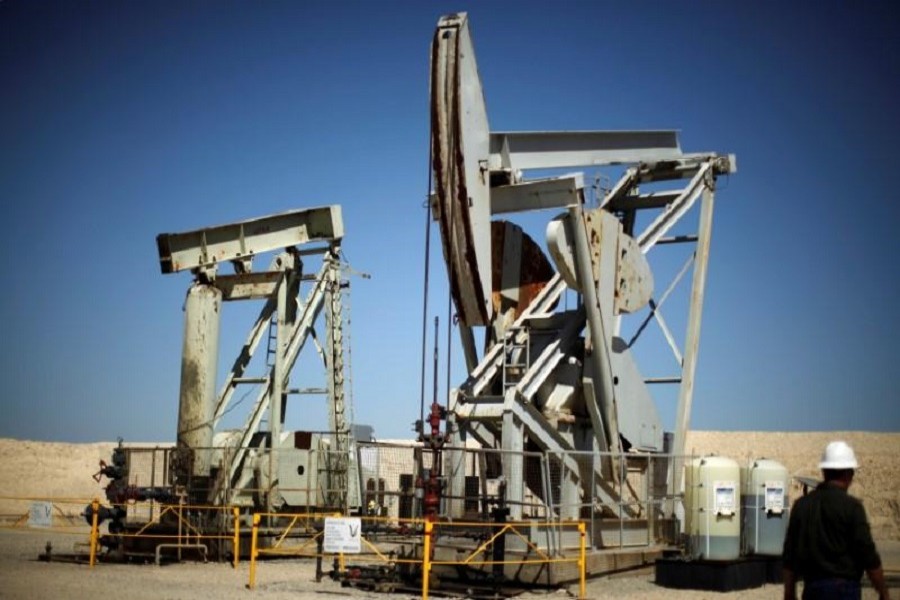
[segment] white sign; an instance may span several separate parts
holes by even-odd
[[[357,517],[325,517],[323,551],[329,553],[346,553],[357,554],[361,552],[361,519]]]
[[[734,515],[736,504],[736,485],[734,481],[714,481],[714,500],[713,513],[719,515]]]
[[[35,501],[37,502],[32,502],[29,513],[28,526],[33,527],[52,527],[52,503],[47,501]]]
[[[765,481],[765,510],[774,514],[780,514],[783,512],[785,503],[784,499],[785,495],[784,490],[784,485],[782,481]]]

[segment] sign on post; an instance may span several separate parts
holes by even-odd
[[[29,527],[39,527],[43,528],[52,527],[52,502],[46,501],[36,501],[31,504],[29,513],[28,524]]]
[[[323,550],[327,553],[342,553],[357,554],[361,552],[361,519],[357,517],[325,517]]]

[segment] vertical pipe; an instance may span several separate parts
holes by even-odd
[[[182,526],[184,518],[183,513],[184,497],[179,497],[178,514],[177,543],[177,558],[179,562],[182,560],[182,545],[184,544],[185,540],[182,539]]]
[[[236,507],[232,507],[233,519],[233,528],[234,532],[233,541],[233,568],[237,568],[239,563],[240,545],[240,535],[239,531],[240,525],[239,509]]]
[[[423,553],[422,572],[422,600],[428,600],[429,590],[429,584],[431,565],[430,552],[431,554],[431,541],[433,529],[433,524],[430,520],[426,520],[424,527]]]
[[[188,478],[210,476],[211,448],[213,444],[213,422],[216,399],[216,375],[218,358],[219,330],[222,299],[222,292],[211,285],[199,282],[192,285],[187,294],[184,311],[185,316],[184,327],[177,442],[179,447],[192,451],[193,455],[188,472],[183,474]]]
[[[255,585],[256,571],[257,545],[258,541],[258,532],[260,520],[260,514],[254,514],[252,524],[250,559],[249,579],[248,588],[253,589]]]
[[[439,358],[439,342],[438,338],[439,330],[439,316],[434,316],[434,333],[435,339],[434,339],[433,362],[433,404],[438,404],[438,380]]]
[[[96,563],[96,558],[99,534],[98,529],[99,500],[95,498],[92,501],[91,505],[92,515],[90,539],[90,561],[89,559],[90,568],[93,568]]]
[[[585,525],[583,521],[578,521],[578,528],[580,540],[579,575],[579,599],[586,599],[586,536]]]
[[[320,532],[316,537],[317,546],[316,555],[316,582],[318,583],[322,581],[323,571],[322,565],[323,561],[323,544],[324,532]]]

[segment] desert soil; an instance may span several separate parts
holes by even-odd
[[[61,517],[79,513],[90,498],[102,495],[102,486],[92,479],[100,459],[108,460],[114,443],[69,444],[0,439],[0,479],[3,483],[0,514],[7,528],[0,529],[0,599],[71,598],[125,596],[132,600],[204,599],[244,597],[308,599],[330,597],[370,597],[372,593],[343,588],[333,581],[314,582],[314,564],[308,560],[265,562],[259,566],[256,589],[246,590],[250,569],[246,560],[235,569],[228,564],[187,562],[162,566],[100,564],[93,569],[77,564],[37,562],[36,557],[50,541],[56,553],[70,552],[87,539],[87,531],[76,519],[66,520]],[[900,433],[882,434],[858,432],[833,433],[690,432],[685,449],[695,455],[714,453],[743,462],[750,458],[770,457],[784,464],[793,475],[816,476],[820,451],[831,439],[845,439],[856,449],[861,465],[851,492],[865,502],[873,532],[895,587],[900,577]],[[589,598],[699,599],[729,597],[755,599],[780,597],[780,587],[773,585],[728,594],[664,589],[654,584],[651,570],[590,580],[586,591]],[[55,523],[74,525],[66,529],[40,530],[11,525],[28,511],[30,502],[21,498],[53,499],[58,512]],[[532,592],[519,597],[525,599],[574,597],[578,586],[551,592]],[[863,598],[876,598],[872,589],[865,589]],[[900,590],[892,586],[892,597],[900,598]],[[800,486],[792,487],[792,497],[799,496]],[[418,597],[410,594],[386,596],[391,598]]]

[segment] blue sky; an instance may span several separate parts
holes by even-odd
[[[897,222],[900,169],[892,166],[899,133],[900,21],[889,3],[820,2],[814,10],[780,3],[577,3],[481,2],[466,6],[441,2],[265,3],[86,2],[0,2],[0,195],[4,206],[2,323],[3,332],[0,436],[78,441],[114,438],[164,442],[175,437],[183,300],[190,277],[159,274],[154,236],[302,207],[341,203],[347,234],[343,247],[353,267],[373,277],[352,280],[352,370],[356,421],[373,424],[379,437],[406,437],[419,409],[420,340],[428,138],[428,47],[439,15],[468,9],[492,130],[680,128],[684,150],[736,153],[740,172],[719,185],[692,423],[699,429],[900,431],[896,340],[900,338]],[[246,332],[250,310],[226,308],[221,362],[229,363]],[[318,398],[291,407],[295,426],[321,430],[324,410]],[[444,267],[434,254],[430,313],[445,317]],[[659,399],[665,420],[675,413],[673,399]]]

